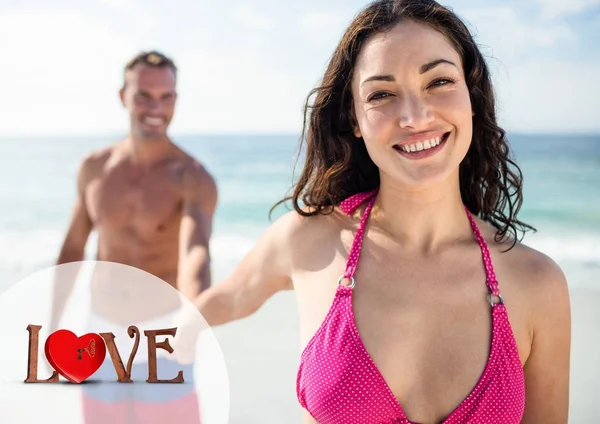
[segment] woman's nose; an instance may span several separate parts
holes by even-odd
[[[398,114],[399,126],[403,128],[413,129],[417,129],[429,126],[433,120],[434,116],[428,103],[420,96],[412,94],[401,97],[398,108]]]

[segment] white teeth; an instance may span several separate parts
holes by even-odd
[[[436,138],[430,139],[423,142],[418,142],[414,144],[410,145],[404,145],[400,146],[402,151],[409,152],[413,152],[425,150],[438,146],[441,142],[444,136]]]
[[[162,120],[164,119],[160,118],[146,117],[144,120],[145,123],[155,126],[162,125],[164,121]]]

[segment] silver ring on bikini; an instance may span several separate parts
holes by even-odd
[[[493,307],[497,304],[504,304],[503,296],[500,294],[497,295],[498,299],[499,297],[499,302],[497,303],[495,303],[493,298],[494,294],[490,292],[489,297],[489,302],[492,307]]]
[[[355,284],[355,280],[353,276],[351,277],[346,277],[343,275],[339,277],[338,282],[338,286],[342,284],[341,283],[344,278],[348,278],[351,280],[351,284],[349,285],[344,285],[344,287],[354,288]]]

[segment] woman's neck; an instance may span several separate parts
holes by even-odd
[[[407,187],[382,177],[378,195],[373,208],[372,219],[377,226],[407,248],[426,254],[434,252],[448,244],[472,235],[472,231],[461,198],[458,174],[432,186],[420,188]]]

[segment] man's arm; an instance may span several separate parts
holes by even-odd
[[[194,299],[203,291],[210,287],[211,283],[210,260],[209,244],[212,231],[212,223],[217,204],[218,192],[214,179],[204,170],[197,166],[187,172],[184,176],[184,194],[182,216],[180,225],[178,277],[177,286],[178,290],[190,300]]]
[[[543,265],[544,270],[535,274],[540,284],[536,284],[535,298],[532,303],[534,322],[532,347],[530,355],[525,365],[526,393],[526,408],[522,423],[533,424],[541,423],[554,424],[564,424],[568,422],[571,330],[571,319],[569,293],[567,283],[563,273],[554,262],[546,258]]]
[[[87,157],[80,166],[77,175],[77,195],[67,232],[60,250],[56,265],[74,262],[82,261],[84,258],[85,247],[89,236],[93,228],[93,225],[86,208],[84,195],[90,172],[90,161]],[[72,290],[78,274],[74,268],[70,267],[66,269],[59,268],[55,273],[50,324],[51,332],[56,329],[62,315],[69,296]]]

